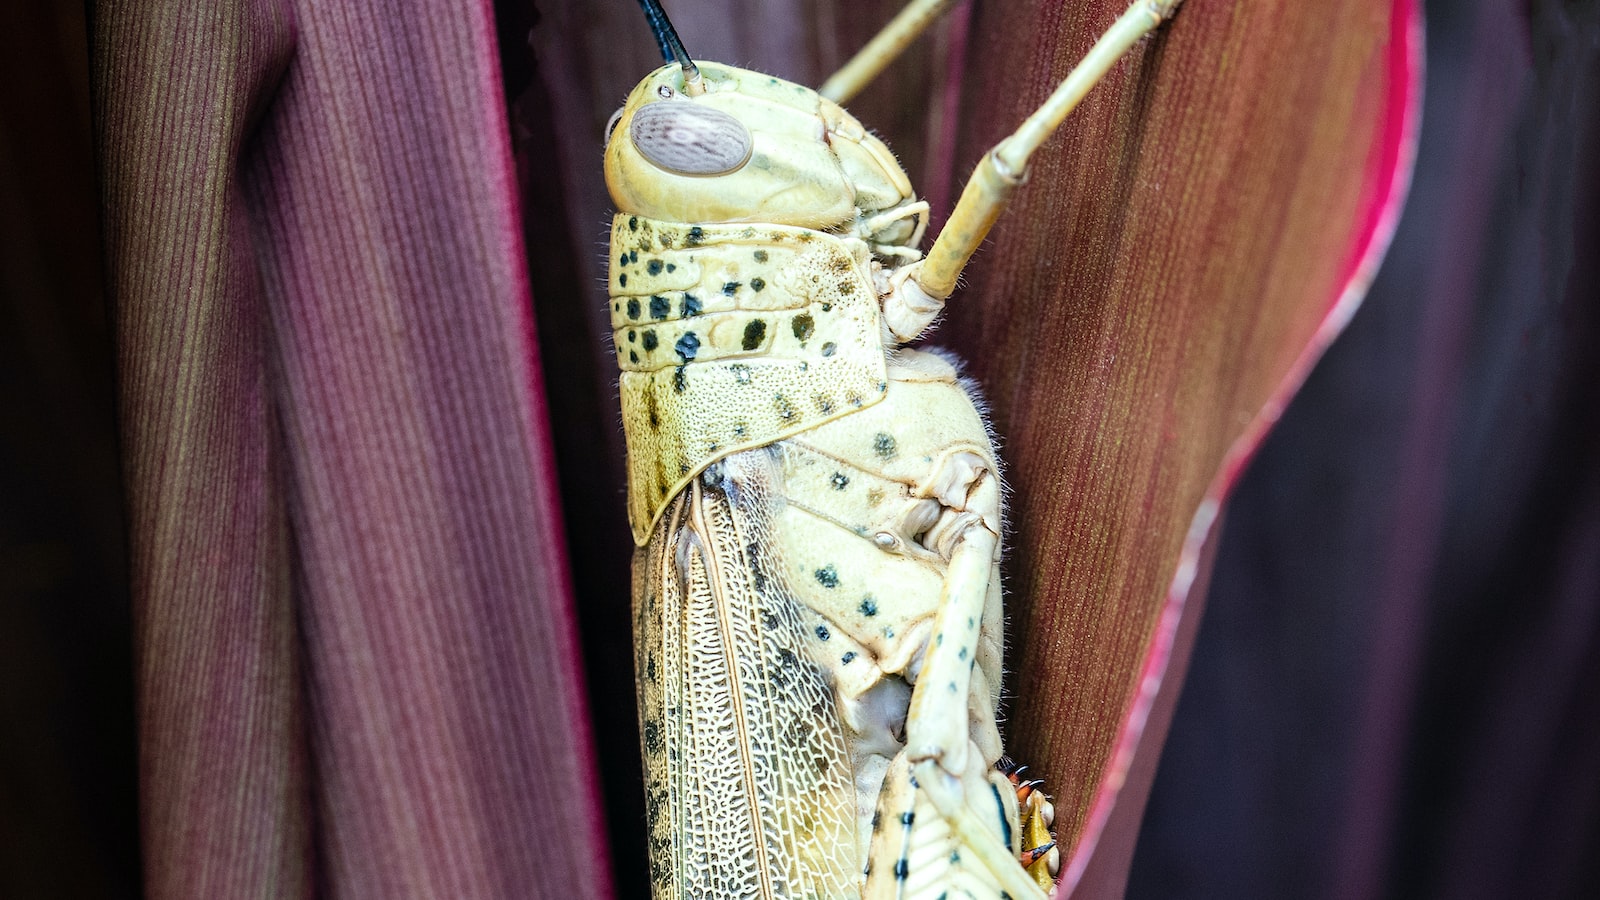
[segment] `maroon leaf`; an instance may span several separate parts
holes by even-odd
[[[974,266],[947,330],[985,387],[1005,447],[1013,491],[1010,584],[1014,648],[1010,750],[1041,772],[1057,795],[1058,831],[1070,853],[1064,883],[1074,885],[1084,872],[1137,753],[1155,753],[1166,723],[1157,721],[1152,745],[1141,746],[1205,540],[1236,475],[1309,367],[1353,312],[1392,233],[1409,168],[1415,113],[1414,9],[1404,0],[1314,7],[1303,4],[1224,5],[1197,0],[1095,91],[1033,168],[1032,181]],[[1025,86],[996,68],[969,76],[962,158],[974,158],[1042,97],[1118,11],[1116,5],[1035,5],[976,15],[972,59],[1022,53]],[[1135,829],[1129,827],[1112,850],[1125,867]]]
[[[146,884],[150,897],[342,894],[381,896],[608,896],[572,624],[569,589],[489,5],[419,1],[385,5],[254,2],[104,6],[96,12],[92,53],[109,272],[116,319],[132,556]]]

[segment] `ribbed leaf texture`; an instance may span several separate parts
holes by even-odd
[[[104,3],[96,10],[90,39],[109,289],[115,319],[131,561],[146,896],[608,896],[609,886],[592,799],[594,781],[529,296],[491,11],[487,3]]]
[[[1006,442],[1012,498],[1010,576],[1013,668],[1010,750],[1055,792],[1069,887],[1082,877],[1114,804],[1136,815],[1147,781],[1120,796],[1133,758],[1157,754],[1166,723],[1147,719],[1172,661],[1171,656],[1201,552],[1222,499],[1309,366],[1355,310],[1393,230],[1410,163],[1416,51],[1411,3],[1233,4],[1187,3],[1169,27],[1087,100],[1070,129],[1035,165],[1030,186],[970,272],[970,287],[945,328],[990,397],[996,427]],[[1051,77],[1063,74],[1115,8],[1041,3],[1018,10],[978,8],[969,59],[1004,59],[1007,46],[1028,47],[1005,24],[1028,20],[1053,39],[1032,41],[1038,84],[1008,90],[1005,68],[993,67],[970,73],[964,121],[982,123],[962,132],[960,159],[974,156],[1040,97]],[[1131,832],[1097,859],[1097,877],[1120,883]]]

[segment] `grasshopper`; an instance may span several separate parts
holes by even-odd
[[[1003,634],[999,564],[1003,506],[997,455],[975,391],[946,354],[907,346],[929,328],[1043,142],[1111,65],[1176,9],[1178,0],[1136,0],[1041,107],[981,160],[927,255],[919,251],[929,212],[888,148],[841,107],[952,1],[916,0],[820,90],[730,66],[692,60],[656,0],[640,0],[668,63],[642,79],[610,122],[604,156],[606,183],[617,210],[610,237],[609,295],[627,451],[628,513],[635,541],[633,605],[654,898],[1047,898],[1060,860],[1048,833],[1052,812],[1043,795],[998,769],[1003,747],[997,725]]]

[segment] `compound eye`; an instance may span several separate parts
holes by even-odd
[[[652,164],[667,171],[689,176],[715,176],[738,170],[749,160],[752,149],[752,135],[737,118],[719,110],[681,101],[648,104],[634,112],[630,126],[630,135],[639,152]]]
[[[605,127],[604,136],[604,144],[608,145],[611,138],[624,112],[624,108],[618,108],[611,116]]]

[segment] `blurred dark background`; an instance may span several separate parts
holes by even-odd
[[[1368,301],[1301,391],[1240,485],[1232,502],[1190,671],[1151,797],[1128,892],[1131,897],[1600,897],[1600,2],[1593,0],[1460,0],[1427,4],[1427,69],[1422,136],[1409,206]],[[139,894],[131,664],[113,396],[113,355],[101,282],[82,4],[0,3],[0,670],[0,897],[119,897]],[[638,828],[623,800],[612,806],[621,897],[639,896]],[[557,332],[559,309],[541,303],[541,330]],[[567,226],[530,219],[530,241]]]
[[[81,2],[0,3],[0,898],[137,896],[138,892],[133,662],[114,398],[111,323],[102,290],[98,192],[91,142],[85,9]]]

